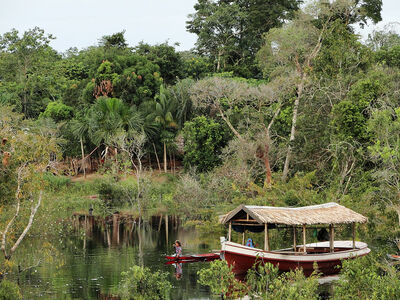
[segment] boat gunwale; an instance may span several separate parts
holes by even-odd
[[[358,242],[366,246],[361,248],[356,248],[342,251],[325,253],[317,253],[309,254],[301,252],[297,252],[297,254],[289,253],[282,253],[274,251],[266,251],[261,249],[248,247],[232,242],[226,241],[228,247],[233,247],[243,249],[247,251],[256,252],[253,254],[248,254],[237,251],[237,252],[224,249],[224,244],[221,250],[221,254],[227,252],[229,253],[251,257],[258,257],[261,259],[269,259],[285,261],[305,262],[322,261],[337,260],[346,259],[354,257],[363,256],[367,254],[371,251],[368,247],[366,243]],[[357,252],[361,252],[358,256]],[[273,257],[276,255],[277,257]],[[262,254],[264,255],[257,255]]]

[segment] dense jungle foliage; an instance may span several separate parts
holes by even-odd
[[[358,227],[358,237],[377,246],[393,246],[399,233],[400,213],[400,35],[392,30],[374,31],[365,42],[354,31],[354,25],[380,22],[381,0],[357,0],[315,1],[305,7],[300,0],[271,1],[199,0],[187,23],[187,30],[198,35],[196,48],[179,53],[170,43],[127,45],[123,31],[99,38],[98,45],[82,49],[72,48],[61,54],[51,47],[52,35],[37,27],[21,33],[14,29],[0,35],[0,212],[1,250],[4,258],[0,272],[12,268],[11,257],[27,234],[49,230],[48,234],[58,234],[61,222],[49,221],[68,218],[73,212],[94,207],[95,214],[106,215],[119,208],[144,217],[159,213],[179,215],[189,224],[200,225],[199,230],[224,231],[217,223],[217,216],[242,203],[278,206],[300,206],[335,201],[369,217],[368,224]],[[338,300],[353,275],[350,267],[337,288]],[[97,180],[71,183],[70,178],[95,173]],[[273,280],[284,281],[306,280],[295,273]],[[377,292],[374,285],[364,284],[371,289],[370,296]],[[285,289],[260,292],[280,294]],[[99,198],[86,197],[95,193]],[[308,287],[314,292],[313,282]],[[139,275],[140,270],[131,269]]]

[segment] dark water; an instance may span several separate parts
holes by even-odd
[[[36,251],[48,251],[43,255],[45,258],[38,267],[20,273],[19,280],[25,299],[114,299],[109,296],[116,289],[121,278],[121,272],[128,270],[132,265],[142,265],[154,270],[160,270],[169,273],[169,279],[173,286],[173,299],[211,299],[208,288],[197,284],[197,271],[208,266],[207,262],[182,264],[182,276],[176,276],[175,265],[166,265],[164,255],[173,253],[172,243],[176,238],[183,242],[183,254],[205,253],[219,248],[218,237],[212,238],[209,235],[206,243],[194,230],[176,229],[170,228],[167,239],[165,228],[163,225],[160,231],[149,224],[145,224],[139,229],[137,224],[119,225],[119,228],[95,223],[86,228],[80,224],[80,228],[60,239],[51,245],[45,245],[40,240],[30,241],[20,254],[28,259],[31,254]],[[30,264],[34,263],[32,259]]]

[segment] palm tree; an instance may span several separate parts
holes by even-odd
[[[83,141],[85,137],[88,137],[92,143],[99,147],[103,144],[106,146],[106,151],[108,151],[109,146],[114,145],[115,138],[121,134],[124,134],[131,131],[141,131],[143,126],[143,119],[137,110],[135,106],[129,107],[119,99],[115,98],[99,97],[86,113],[83,114],[78,118],[72,121],[72,131],[75,136],[79,138],[81,144],[82,158],[82,168],[86,177],[84,162],[85,157],[84,152]]]
[[[161,139],[163,143],[164,161],[164,171],[167,172],[167,145],[175,134],[170,130],[174,130],[178,128],[175,116],[177,111],[177,103],[172,97],[168,97],[167,91],[162,84],[160,87],[160,92],[153,103],[153,111],[148,115],[148,119],[153,120],[158,125],[161,130]]]
[[[132,129],[139,131],[142,129],[143,124],[143,120],[135,106],[129,107],[119,99],[115,98],[100,97],[91,108],[88,115],[89,127],[89,135],[93,143],[97,145],[103,143],[107,146],[113,145],[114,136]]]
[[[178,122],[180,128],[182,128],[185,122],[189,120],[193,111],[193,105],[192,101],[190,97],[190,90],[194,83],[194,79],[186,78],[188,79],[179,80],[174,86],[169,89],[171,95],[174,99],[178,104],[178,108],[176,114],[176,118]]]
[[[75,137],[79,138],[80,142],[82,158],[81,162],[81,166],[83,170],[84,174],[84,178],[86,178],[86,166],[84,161],[85,159],[84,147],[83,142],[84,138],[88,135],[89,129],[89,124],[87,116],[87,113],[84,113],[84,114],[75,119],[72,120],[71,123],[72,132]]]

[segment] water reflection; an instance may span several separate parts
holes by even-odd
[[[183,269],[183,264],[181,263],[173,263],[175,264],[171,264],[175,267],[175,276],[177,280],[180,280],[182,277],[183,272],[182,267]]]
[[[197,271],[206,266],[209,263],[200,263],[169,265],[165,265],[165,254],[173,254],[172,246],[167,243],[167,238],[171,240],[178,239],[183,241],[183,253],[205,253],[218,248],[218,237],[214,238],[215,244],[204,244],[195,230],[186,230],[170,223],[169,229],[166,233],[164,220],[160,226],[158,218],[155,222],[143,222],[140,227],[137,220],[125,219],[115,215],[104,220],[91,217],[74,219],[75,232],[60,240],[55,240],[50,255],[50,259],[43,261],[39,267],[31,269],[21,275],[20,281],[24,294],[24,299],[36,299],[40,297],[44,299],[117,299],[110,297],[112,290],[116,288],[121,278],[121,272],[126,271],[133,265],[142,265],[154,270],[161,270],[170,274],[169,278],[173,286],[174,299],[210,299],[209,289],[197,284]],[[36,239],[25,243],[25,247],[19,251],[17,261],[22,262],[24,257],[29,256],[43,249],[43,241]]]

